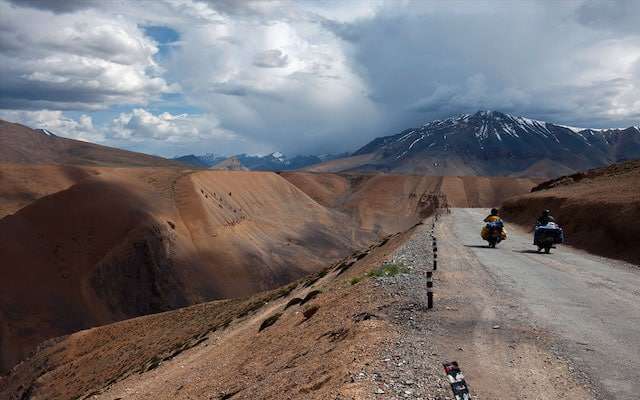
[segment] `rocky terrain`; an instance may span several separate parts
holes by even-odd
[[[35,353],[0,380],[0,398],[97,399],[179,399],[202,398],[225,399],[396,399],[451,400],[451,390],[440,365],[444,361],[459,360],[475,399],[523,398],[534,395],[541,399],[594,399],[587,385],[576,382],[571,364],[551,350],[550,338],[545,330],[522,322],[517,299],[503,299],[509,293],[476,268],[468,254],[452,238],[446,215],[433,232],[430,219],[402,234],[392,235],[307,277],[277,289],[246,298],[207,303],[82,331],[43,343]],[[425,273],[433,268],[432,233],[438,238],[441,264],[435,275],[435,309],[426,309]]]
[[[364,382],[359,382],[359,372],[372,362],[383,340],[393,333],[388,317],[380,309],[375,287],[376,278],[368,277],[368,272],[379,268],[391,250],[404,239],[400,235],[395,235],[327,267],[319,273],[272,291],[241,299],[204,303],[174,311],[137,318],[76,333],[46,342],[29,358],[15,367],[8,375],[0,379],[0,399],[38,398],[57,399],[80,398],[200,398],[233,399],[338,398],[374,398],[373,390]]]

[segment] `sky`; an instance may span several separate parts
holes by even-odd
[[[632,0],[574,1],[379,1],[103,0],[0,0],[0,118],[38,128],[46,128],[61,136],[165,156],[189,154],[265,154],[277,150],[289,155],[334,153],[355,150],[376,137],[394,134],[439,118],[490,109],[573,126],[598,128],[640,125],[640,2]]]

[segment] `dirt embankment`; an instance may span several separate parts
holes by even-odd
[[[567,243],[604,256],[621,259],[640,264],[640,186],[640,161],[634,161],[563,177],[543,183],[532,193],[511,198],[504,202],[502,209],[505,219],[532,228],[537,218],[544,209],[549,209],[565,231]]]
[[[26,398],[66,399],[73,398],[185,399],[192,398],[237,399],[283,399],[370,398],[374,396],[366,382],[356,381],[356,375],[377,356],[383,340],[394,339],[392,323],[384,311],[387,306],[374,297],[376,280],[367,276],[367,272],[379,267],[383,261],[404,239],[404,235],[393,235],[322,270],[292,284],[244,299],[219,301],[200,304],[174,311],[142,317],[79,332],[46,342],[29,358],[15,367],[8,376],[0,379],[0,399],[15,400]]]

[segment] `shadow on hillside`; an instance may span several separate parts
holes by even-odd
[[[513,252],[521,253],[526,254],[542,254],[536,250],[528,249],[526,250],[513,250]]]

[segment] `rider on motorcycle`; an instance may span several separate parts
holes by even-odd
[[[555,219],[551,214],[550,210],[544,210],[541,216],[536,220],[536,227],[534,231],[534,245],[538,246],[538,251],[544,249],[547,254],[550,250],[555,244],[564,242],[564,235],[562,230],[556,223]]]
[[[490,212],[490,215],[485,218],[484,221],[485,222],[494,222],[501,221],[501,219],[498,214],[498,209],[494,208],[492,208]]]
[[[538,218],[537,223],[537,225],[544,226],[548,224],[550,222],[555,222],[555,218],[551,215],[550,209],[549,211],[548,209],[543,211],[542,215]]]
[[[498,210],[496,208],[492,208],[490,214],[490,215],[485,218],[484,221],[487,224],[482,228],[481,235],[484,240],[489,240],[490,228],[491,226],[495,226],[499,231],[499,237],[497,241],[504,240],[506,239],[506,231],[504,228],[502,220],[498,214]],[[492,245],[490,241],[490,247],[495,247],[495,244]]]

